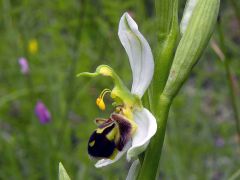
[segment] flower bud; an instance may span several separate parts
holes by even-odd
[[[189,18],[189,22],[185,23],[187,24],[186,30],[185,30],[177,48],[167,82],[162,95],[171,99],[175,96],[189,75],[190,71],[197,62],[206,47],[213,32],[214,27],[217,19],[219,8],[220,0],[196,0],[196,4],[191,13],[191,17]]]

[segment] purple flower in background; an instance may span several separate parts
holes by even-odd
[[[26,59],[27,58],[22,57],[21,58],[20,57],[18,61],[21,68],[22,75],[23,74],[25,75],[29,73],[29,69],[28,62]]]
[[[21,72],[24,74],[28,74],[29,73],[29,69],[28,62],[26,59],[27,58],[21,57],[21,59],[20,57],[18,61],[21,68]]]
[[[220,137],[216,137],[218,138],[215,138],[215,146],[218,147],[223,147],[225,143],[224,139]]]
[[[40,123],[44,124],[50,122],[51,118],[51,115],[47,108],[42,101],[38,101],[35,107],[35,113],[38,118],[40,122]]]

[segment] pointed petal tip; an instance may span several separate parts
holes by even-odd
[[[62,168],[63,167],[62,162],[59,162],[59,168]]]
[[[138,26],[136,22],[134,20],[129,14],[128,12],[125,12],[120,19],[119,28],[119,34],[122,31],[129,30],[136,31],[138,30]]]
[[[117,161],[121,158],[123,154],[118,155],[120,154],[118,153],[117,157],[114,157],[116,158],[112,160],[110,159],[102,159],[98,161],[97,162],[95,165],[96,168],[101,168],[109,165]]]
[[[96,168],[100,168],[108,165],[111,164],[111,160],[109,159],[102,159],[98,161],[95,165]]]
[[[59,180],[70,180],[70,178],[66,170],[61,162],[59,162],[59,170],[58,175],[59,173],[58,177],[59,175]]]
[[[128,12],[123,12],[125,13],[121,16],[123,17],[127,18],[125,17],[130,16]]]

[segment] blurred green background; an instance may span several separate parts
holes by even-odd
[[[125,179],[128,170],[131,163],[126,162],[125,157],[111,166],[101,169],[95,169],[93,160],[88,157],[87,150],[88,139],[95,128],[94,119],[98,117],[108,117],[112,110],[110,98],[107,98],[107,110],[103,112],[96,107],[95,101],[102,89],[112,87],[112,82],[105,78],[76,78],[77,73],[85,71],[94,71],[99,64],[107,64],[114,68],[128,86],[131,86],[131,72],[128,62],[128,58],[117,36],[118,24],[121,15],[126,11],[130,12],[155,53],[157,45],[156,26],[157,20],[155,16],[154,0],[67,0],[43,0],[39,1],[21,0],[1,0],[0,33],[0,156],[0,179],[57,179],[58,173],[58,162],[62,162],[72,179]],[[217,180],[226,179],[240,168],[240,153],[233,113],[229,97],[229,93],[223,64],[209,45],[198,65],[194,68],[190,78],[179,93],[172,106],[167,128],[167,132],[161,162],[161,179],[208,179]],[[237,6],[232,6],[231,1],[222,0],[221,8],[222,30],[225,38],[227,55],[230,60],[230,67],[234,75],[234,81],[239,87],[240,77],[240,21],[235,14]],[[42,100],[48,108],[52,116],[51,123],[41,124],[35,115],[34,108],[38,100]],[[18,62],[19,57],[25,57],[28,61],[31,72],[27,75],[22,74]],[[34,39],[38,42],[38,49],[36,53],[32,53],[28,50],[29,42]],[[179,0],[179,14],[180,20],[184,8],[185,0]],[[213,37],[218,44],[218,35],[216,31]]]

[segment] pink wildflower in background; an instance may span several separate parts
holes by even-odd
[[[26,58],[22,57],[21,58],[20,57],[18,61],[21,69],[22,74],[26,75],[27,74],[29,73],[29,69],[28,60],[27,62]]]
[[[38,101],[35,107],[35,113],[38,118],[40,122],[40,123],[44,124],[50,122],[51,120],[51,115],[47,108],[42,101]]]

